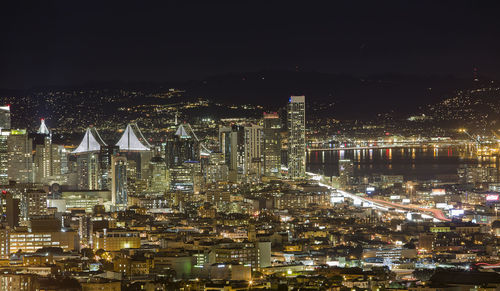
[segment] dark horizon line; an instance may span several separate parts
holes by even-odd
[[[200,78],[192,78],[181,80],[147,81],[141,80],[87,80],[72,84],[33,85],[26,88],[11,88],[1,87],[0,91],[7,91],[22,92],[38,90],[55,89],[79,89],[97,87],[101,87],[106,88],[105,85],[110,85],[109,89],[144,87],[150,86],[150,89],[165,86],[185,84],[200,82],[216,78],[225,77],[233,77],[246,74],[273,73],[284,73],[293,74],[297,73],[327,75],[340,77],[361,78],[403,77],[426,78],[435,78],[465,80],[470,79],[472,82],[472,75],[468,77],[459,74],[447,73],[433,73],[429,74],[411,73],[404,73],[391,71],[368,74],[359,74],[332,72],[313,70],[268,69],[262,69],[253,71],[235,71],[223,73],[217,73]],[[481,75],[480,80],[495,81],[498,79],[485,75]]]

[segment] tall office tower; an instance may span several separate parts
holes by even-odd
[[[95,128],[88,128],[80,144],[72,153],[72,154],[76,155],[77,167],[77,185],[79,189],[86,190],[98,190],[100,185],[99,180],[100,176],[99,165],[99,153],[102,147],[107,146],[105,142],[104,142]]]
[[[113,156],[119,153],[119,146],[102,146],[99,153],[99,177],[98,181],[99,185],[99,189],[110,189],[111,181],[111,160]]]
[[[243,173],[247,178],[251,176],[259,179],[262,174],[262,155],[263,133],[263,128],[260,126],[252,124],[244,127],[244,166]]]
[[[200,161],[200,144],[191,128],[189,124],[180,124],[174,135],[167,139],[166,144],[165,151],[166,163],[168,168],[182,165],[185,161]]]
[[[8,177],[10,181],[15,181],[19,183],[34,183],[34,177],[32,153],[32,139],[28,137],[26,130],[12,130],[7,142],[9,156],[8,163]]]
[[[260,178],[263,172],[262,167],[263,166],[262,159],[263,127],[256,125],[233,125],[230,127],[219,127],[219,133],[220,149],[226,163],[229,167],[229,172],[230,180],[238,180],[252,178]]]
[[[127,159],[123,156],[116,155],[111,157],[111,182],[112,204],[117,207],[121,207],[122,208],[127,206],[127,163]]]
[[[8,105],[6,106],[0,106],[0,129],[11,129],[11,125],[10,106]]]
[[[0,129],[0,185],[8,185],[9,183],[9,178],[8,174],[9,162],[8,141],[9,136],[10,134],[10,130],[6,129]]]
[[[264,113],[263,124],[264,142],[263,149],[264,174],[267,176],[279,176],[280,172],[281,164],[281,141],[280,143],[281,120],[277,113]]]
[[[58,145],[53,144],[50,136],[46,134],[43,144],[36,145],[35,158],[34,157],[35,165],[35,182],[42,183],[46,183],[48,178],[52,178],[61,175],[61,161],[64,148]]]
[[[150,165],[151,178],[150,185],[150,189],[151,191],[159,193],[167,191],[169,188],[169,180],[167,167],[164,159],[159,156],[151,158]]]
[[[293,178],[300,178],[305,176],[306,166],[306,144],[305,133],[306,129],[305,114],[305,96],[291,96],[289,100],[288,109],[288,129],[289,133],[288,140],[288,169],[289,175]]]
[[[354,165],[352,160],[348,159],[343,159],[339,160],[339,181],[340,185],[339,186],[343,188],[349,188],[353,185],[354,173]]]
[[[10,134],[11,123],[10,112],[10,106],[1,106],[0,109],[0,185],[8,185],[8,158],[9,160],[8,147],[7,143],[8,141],[8,137]]]
[[[121,154],[126,156],[130,167],[130,161],[133,160],[135,161],[137,177],[135,178],[145,180],[149,179],[150,174],[149,171],[149,162],[153,155],[153,148],[148,142],[135,122],[127,125],[127,126],[118,142],[115,144],[117,145]]]
[[[243,174],[245,152],[244,151],[245,139],[245,134],[244,127],[240,125],[233,125],[229,127],[219,127],[219,133],[220,149],[224,157],[224,159],[229,168],[230,171],[238,173]]]

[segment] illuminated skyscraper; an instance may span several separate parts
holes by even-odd
[[[277,113],[264,113],[263,125],[264,139],[263,152],[264,172],[266,176],[278,176],[280,172],[281,164],[281,144],[280,139],[281,121]]]
[[[228,166],[230,171],[241,173],[243,173],[244,147],[244,127],[239,125],[233,125],[229,127],[219,127],[219,133],[220,149],[224,157],[225,161]]]
[[[262,155],[263,133],[263,128],[260,126],[252,124],[244,127],[244,163],[243,174],[247,177],[252,176],[258,178],[262,175]]]
[[[61,155],[60,146],[53,144],[50,136],[46,135],[44,138],[44,143],[42,144],[36,145],[35,159],[35,182],[42,183],[46,183],[47,178],[56,176],[61,175]]]
[[[8,185],[8,161],[9,157],[8,148],[8,138],[10,134],[11,121],[10,114],[10,106],[2,106],[0,109],[0,185]]]
[[[10,106],[8,105],[6,106],[0,106],[0,129],[11,129],[11,125]]]
[[[291,96],[289,100],[288,109],[288,128],[289,132],[288,141],[288,169],[289,175],[293,178],[305,177],[306,163],[306,144],[305,133],[306,129],[305,114],[305,96]]]
[[[8,148],[8,139],[10,132],[10,130],[6,130],[2,129],[0,131],[0,181],[0,185],[6,185],[9,183],[8,174],[8,161],[9,157]]]
[[[164,159],[158,156],[151,158],[150,165],[151,178],[150,187],[151,191],[160,193],[167,191],[169,187],[168,172]]]
[[[119,150],[119,146],[106,145],[108,146],[102,146],[99,153],[99,189],[110,189],[111,179],[111,162],[112,156],[118,154]]]
[[[32,153],[32,139],[28,137],[26,130],[12,130],[10,135],[8,139],[8,149],[9,155],[8,170],[8,174],[9,180],[14,181],[21,183],[34,183],[34,177]]]
[[[193,132],[188,124],[181,124],[173,136],[167,140],[165,149],[166,153],[165,154],[167,167],[169,168],[182,165],[185,161],[200,161],[200,145]]]
[[[114,206],[122,208],[127,206],[127,159],[123,156],[118,156],[116,155],[111,157],[111,174],[112,182],[111,180],[112,203]]]
[[[99,167],[99,153],[102,147],[106,146],[106,143],[104,142],[95,128],[88,128],[80,144],[72,153],[77,156],[77,166],[78,188],[88,190],[98,190],[101,183],[99,183],[99,178],[101,177]]]
[[[126,156],[128,163],[128,167],[132,167],[132,161],[135,161],[135,177],[130,176],[126,177],[129,179],[129,183],[134,182],[143,183],[147,184],[147,181],[150,177],[149,166],[149,162],[153,156],[153,147],[148,142],[142,133],[138,125],[134,123],[128,124],[119,140],[116,144],[119,148],[120,154]]]
[[[220,147],[226,163],[229,167],[231,179],[234,181],[235,179],[240,180],[243,178],[247,179],[251,176],[259,178],[262,174],[263,170],[262,156],[263,134],[263,127],[252,124],[250,125],[233,125],[230,127],[219,127],[219,133]]]
[[[339,161],[339,179],[340,187],[347,189],[351,187],[353,185],[354,173],[354,165],[352,160],[348,159],[342,159],[340,160]]]

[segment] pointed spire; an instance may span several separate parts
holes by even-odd
[[[118,146],[121,151],[149,151],[151,147],[147,142],[140,131],[138,127],[134,123],[134,126],[138,132],[139,136],[141,136],[142,141],[138,138],[131,124],[128,124],[126,128],[121,137],[115,146]]]
[[[85,153],[89,152],[100,151],[101,147],[102,146],[106,146],[106,143],[103,141],[98,132],[95,128],[91,128],[89,127],[86,131],[84,136],[80,144],[72,153],[75,154]]]
[[[50,133],[49,129],[48,128],[45,123],[44,119],[42,117],[40,126],[37,132],[39,134],[49,135]]]

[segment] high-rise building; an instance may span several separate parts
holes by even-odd
[[[305,134],[306,130],[305,107],[305,96],[291,96],[288,105],[288,128],[289,132],[288,141],[288,169],[289,175],[293,178],[300,178],[305,176],[306,166],[306,139]]]
[[[95,128],[88,128],[80,144],[72,153],[72,154],[76,155],[77,169],[77,185],[79,189],[86,190],[98,190],[100,185],[99,178],[101,177],[99,167],[99,155],[101,148],[108,145],[103,141],[98,132]]]
[[[219,133],[220,149],[229,168],[229,177],[236,177],[239,181],[243,178],[247,179],[255,177],[258,178],[262,175],[263,169],[262,155],[263,135],[263,128],[258,125],[250,124],[252,125],[233,125],[230,127],[219,127]]]
[[[63,154],[60,149],[65,149],[58,145],[53,144],[50,136],[46,134],[43,144],[36,145],[35,158],[34,156],[35,166],[35,182],[42,183],[46,183],[48,178],[56,176],[61,175],[61,154]]]
[[[339,161],[339,179],[340,187],[345,188],[349,188],[353,185],[354,173],[354,165],[352,160],[348,159],[342,159],[340,160]]]
[[[263,133],[263,128],[260,126],[252,124],[244,127],[244,163],[243,174],[247,177],[255,177],[258,179],[262,174],[262,155]]]
[[[0,129],[11,129],[11,125],[10,106],[8,105],[6,106],[0,106]]]
[[[119,146],[111,146],[102,146],[99,153],[99,189],[110,189],[111,181],[111,160],[114,155],[118,154],[119,150]]]
[[[8,177],[8,161],[9,157],[8,150],[8,137],[10,134],[11,123],[10,112],[10,106],[8,105],[6,106],[1,106],[0,109],[0,185],[7,185],[9,180]]]
[[[243,173],[244,149],[244,127],[239,125],[234,125],[227,127],[219,127],[219,133],[220,149],[228,166],[230,171],[239,173]]]
[[[149,177],[149,162],[153,155],[153,148],[148,142],[135,122],[127,125],[127,126],[118,142],[116,144],[119,148],[119,150],[122,155],[126,155],[127,159],[129,162],[129,166],[131,165],[130,161],[135,160],[137,179],[142,179],[146,184]]]
[[[281,145],[280,138],[281,124],[281,120],[277,113],[264,113],[263,125],[264,143],[263,148],[263,152],[264,174],[267,176],[277,176],[280,174],[281,162]]]
[[[165,154],[167,167],[169,168],[182,165],[185,161],[200,161],[200,144],[193,133],[189,124],[181,124],[178,128],[174,135],[166,141]]]
[[[117,207],[127,207],[127,159],[123,156],[116,156],[112,156],[111,163],[111,179],[112,177],[111,186],[112,204]]]
[[[151,191],[161,193],[159,192],[164,192],[168,190],[169,186],[168,172],[166,164],[164,159],[158,156],[155,157],[150,160],[150,166],[151,178],[150,187]]]
[[[28,137],[26,130],[12,130],[7,142],[9,155],[8,166],[8,176],[9,180],[18,182],[19,183],[33,183],[34,181],[33,161],[32,154],[32,139]]]
[[[0,129],[0,185],[8,185],[9,183],[8,171],[9,165],[8,139],[10,134],[10,130],[6,129]]]

